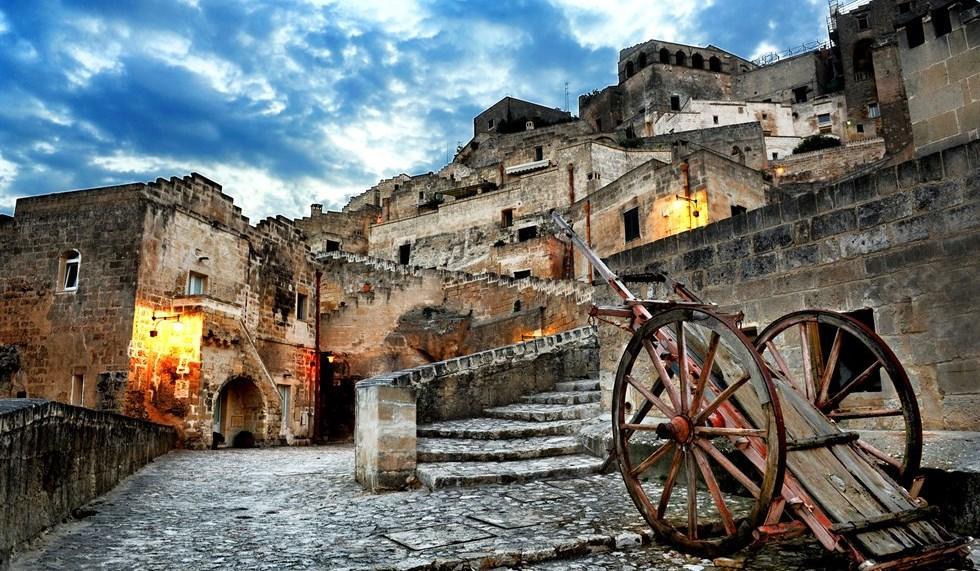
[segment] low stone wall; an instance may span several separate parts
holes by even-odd
[[[176,445],[177,435],[172,428],[113,414],[36,399],[0,399],[0,533],[0,568],[4,568],[12,549],[68,517],[74,510],[111,489],[121,480],[158,456],[167,453]]]
[[[885,144],[883,139],[877,138],[847,144],[843,146],[787,156],[778,160],[769,161],[770,170],[777,173],[779,184],[835,180],[852,173],[864,165],[877,161],[885,155]]]
[[[358,483],[372,491],[403,488],[413,482],[416,462],[416,424],[449,419],[480,416],[485,408],[517,402],[523,394],[548,390],[561,379],[593,377],[598,374],[599,350],[595,328],[585,327],[512,345],[367,379],[356,384],[355,473]]]

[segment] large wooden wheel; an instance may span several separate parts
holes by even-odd
[[[614,384],[612,410],[614,439],[620,470],[632,500],[659,537],[684,550],[711,557],[735,551],[752,541],[752,531],[764,522],[771,502],[780,489],[785,468],[785,434],[775,388],[768,371],[748,339],[722,317],[704,308],[678,307],[658,312],[634,334],[621,359]],[[634,458],[642,443],[653,448]],[[658,473],[665,477],[661,484]]]
[[[849,316],[826,310],[810,310],[792,313],[779,318],[759,334],[755,343],[775,379],[789,385],[803,395],[829,418],[852,430],[904,428],[904,440],[894,447],[899,456],[887,453],[861,438],[856,443],[907,489],[919,471],[922,449],[922,433],[920,416],[913,388],[901,363],[884,341],[865,324]]]

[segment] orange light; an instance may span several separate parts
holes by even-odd
[[[328,355],[327,358],[328,363],[333,363],[335,359],[336,358],[332,355]]]

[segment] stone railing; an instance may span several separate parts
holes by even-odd
[[[416,464],[416,429],[418,423],[482,415],[484,408],[517,402],[523,394],[547,390],[562,379],[592,377],[597,374],[598,346],[595,328],[584,327],[495,349],[379,376],[359,382],[356,386],[355,469],[357,482],[371,491],[405,488],[414,477]]]
[[[38,399],[0,399],[0,569],[4,568],[12,549],[36,536],[45,529],[69,517],[73,511],[111,489],[121,480],[176,445],[177,435],[173,428],[122,416]]]

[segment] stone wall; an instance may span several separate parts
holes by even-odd
[[[900,34],[899,42],[902,74],[908,98],[908,106],[916,155],[921,156],[978,138],[980,126],[980,7],[961,11],[956,4],[945,8],[949,13],[953,30],[947,34],[937,37],[933,26],[925,25],[925,43],[910,49],[906,34]]]
[[[113,414],[36,399],[0,400],[0,567],[5,567],[11,550],[72,515],[74,511],[115,486],[118,482],[158,456],[171,450],[176,445],[176,432],[170,428]]]
[[[355,433],[355,475],[358,482],[371,491],[403,488],[413,483],[416,461],[416,424],[439,420],[478,416],[488,407],[516,403],[523,394],[547,390],[562,379],[594,377],[598,372],[598,346],[594,328],[585,327],[444,361],[383,375],[358,383],[356,393],[357,410]]]
[[[790,155],[770,162],[770,171],[775,174],[774,184],[825,181],[833,181],[854,172],[858,168],[876,162],[885,155],[885,141],[879,138],[851,143],[842,146],[804,153]]]
[[[824,88],[826,60],[830,54],[817,50],[787,58],[765,66],[754,69],[735,78],[732,90],[732,98],[737,100],[752,101],[762,101],[766,100],[781,103],[796,103],[796,90],[805,90],[806,98],[810,99],[825,92]]]
[[[634,274],[664,269],[722,308],[745,310],[746,325],[761,328],[786,313],[810,307],[841,311],[872,309],[875,328],[901,359],[914,383],[926,429],[980,430],[980,386],[976,381],[980,368],[980,347],[976,342],[980,320],[980,260],[976,255],[980,239],[980,143],[974,142],[825,188],[609,257],[610,267],[622,274]],[[603,337],[603,370],[614,370],[627,339],[607,342]],[[869,406],[888,395],[869,393]]]
[[[702,129],[694,131],[658,135],[644,140],[644,145],[672,145],[676,143],[686,142],[692,149],[707,148],[756,170],[763,170],[769,165],[765,147],[765,141],[761,125],[757,122],[744,122],[738,124]]]

